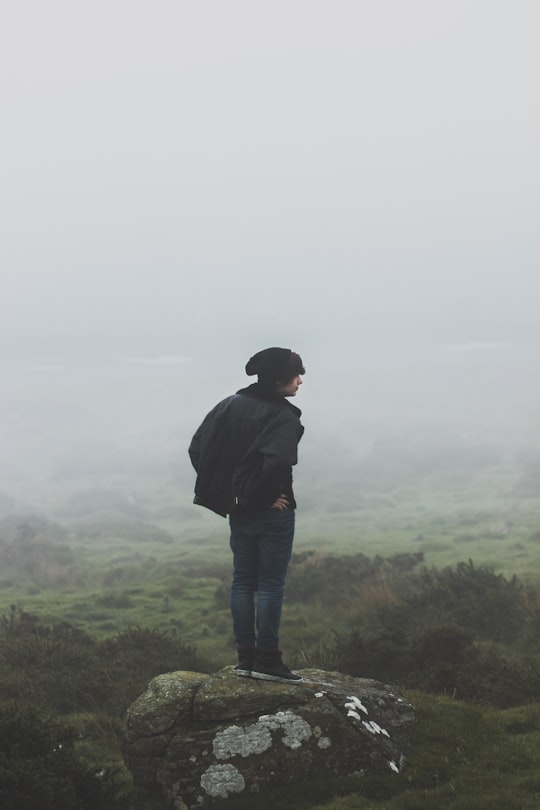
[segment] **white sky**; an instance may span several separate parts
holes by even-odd
[[[191,354],[204,345],[246,357],[265,345],[291,345],[307,357],[321,342],[336,348],[413,339],[431,343],[506,342],[539,340],[539,148],[540,4],[535,0],[296,0],[155,0],[149,2],[114,0],[19,0],[3,9],[0,42],[2,124],[0,128],[1,270],[0,323],[2,354],[48,350]]]

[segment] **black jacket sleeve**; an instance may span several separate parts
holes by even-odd
[[[240,504],[255,508],[269,508],[281,494],[287,494],[290,487],[291,469],[297,462],[297,448],[302,432],[300,421],[290,417],[288,413],[282,409],[276,413],[274,417],[260,434],[236,467],[233,482],[233,490],[236,494]]]

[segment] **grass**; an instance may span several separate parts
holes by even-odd
[[[231,564],[226,521],[189,505],[189,496],[178,496],[174,482],[151,481],[140,522],[157,528],[130,538],[131,519],[123,528],[118,515],[93,515],[91,523],[74,516],[61,505],[79,482],[57,487],[56,500],[43,496],[39,508],[67,529],[61,544],[68,545],[72,555],[40,558],[40,565],[28,568],[28,559],[2,566],[1,613],[8,616],[10,604],[18,604],[44,621],[66,620],[102,639],[136,626],[157,628],[196,646],[201,655],[211,660],[216,669],[232,662],[233,644],[228,604],[228,589]],[[284,788],[256,801],[261,810],[285,805],[300,810],[484,810],[538,810],[540,803],[540,705],[502,711],[482,709],[445,698],[409,693],[418,717],[415,749],[401,774]],[[337,497],[329,509],[298,510],[295,552],[311,550],[324,556],[362,553],[371,558],[407,552],[423,552],[426,565],[441,568],[469,559],[509,576],[514,574],[536,586],[540,580],[540,499],[513,495],[514,478],[505,470],[492,470],[462,481],[428,479],[341,503]],[[364,613],[392,599],[392,587],[378,580],[339,596],[331,611],[317,599],[305,604],[285,599],[281,639],[290,666],[301,666],[332,640],[336,631],[359,628]],[[90,709],[88,713],[68,718],[82,733],[80,746],[89,761],[117,767],[127,790],[130,781],[120,757],[118,721]],[[223,810],[252,807],[251,796],[223,802]],[[492,527],[505,522],[508,532],[495,534]],[[179,511],[173,507],[183,497],[188,506]],[[90,533],[99,524],[98,534]]]
[[[179,501],[170,481],[159,487],[154,480],[147,495],[142,525],[156,525],[145,540],[138,528],[134,542],[130,538],[133,520],[127,521],[123,530],[117,514],[111,522],[109,512],[95,515],[89,525],[61,506],[71,499],[70,489],[56,495],[60,502],[48,508],[67,533],[61,542],[71,550],[66,563],[42,561],[42,566],[31,570],[2,566],[3,613],[13,602],[47,620],[66,619],[100,637],[134,626],[150,626],[180,634],[206,652],[213,651],[219,664],[229,663],[232,649],[227,600],[231,564],[227,521],[189,505],[176,519],[171,505]],[[442,568],[470,558],[478,565],[487,565],[506,575],[516,574],[535,585],[540,579],[540,501],[536,498],[515,498],[508,470],[481,472],[465,486],[429,479],[381,493],[364,493],[355,510],[345,503],[339,509],[298,512],[295,551],[314,550],[324,554],[364,554],[369,557],[406,552],[423,552],[425,564]],[[327,611],[314,603],[307,612],[286,602],[283,620],[283,644],[290,649],[303,648],[324,642],[331,631]],[[348,627],[356,618],[345,593],[332,616],[332,626]],[[494,535],[493,526],[508,526],[507,534]],[[374,591],[365,598],[385,599]],[[101,527],[96,537],[91,535],[96,523]]]
[[[54,561],[44,558],[31,570],[26,563],[2,565],[0,613],[15,603],[47,620],[66,619],[100,637],[134,626],[151,626],[181,634],[207,651],[213,649],[219,663],[229,663],[232,648],[227,600],[231,564],[227,521],[191,505],[191,491],[179,491],[175,480],[140,475],[101,477],[98,489],[92,476],[56,479],[51,486],[31,489],[27,494],[36,509],[66,530],[62,542],[71,554],[57,554]],[[346,480],[350,491],[343,491],[342,485],[331,488],[328,502],[309,486],[302,490],[302,478],[296,490],[300,504],[294,548],[338,555],[362,553],[371,558],[405,552],[423,552],[425,565],[441,568],[469,559],[509,576],[515,574],[537,586],[540,581],[540,498],[515,495],[520,473],[509,464],[505,463],[463,474],[411,475],[395,485],[365,484],[354,491],[353,482]],[[329,618],[323,606],[311,604],[308,613],[286,601],[283,620],[283,645],[291,649],[321,643],[329,636]],[[359,617],[349,608],[350,594],[342,595],[331,621],[346,628]],[[141,493],[131,514],[124,495],[129,492]],[[384,594],[366,589],[366,599],[384,600]],[[507,533],[496,535],[493,526],[507,526]],[[326,495],[326,482],[321,480],[317,487]],[[303,511],[303,501],[317,505]]]

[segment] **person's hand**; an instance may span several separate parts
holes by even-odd
[[[271,506],[272,509],[276,509],[281,511],[289,508],[289,502],[285,495],[281,494]]]

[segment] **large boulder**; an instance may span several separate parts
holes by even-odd
[[[289,783],[332,775],[348,775],[379,771],[400,771],[409,748],[414,716],[413,706],[394,688],[378,682],[312,669],[303,671],[304,681],[296,686],[235,676],[232,666],[210,675],[181,671],[157,676],[128,710],[124,757],[140,796],[162,796],[167,806],[176,810],[206,806],[214,801],[243,791],[260,792],[268,785]]]

